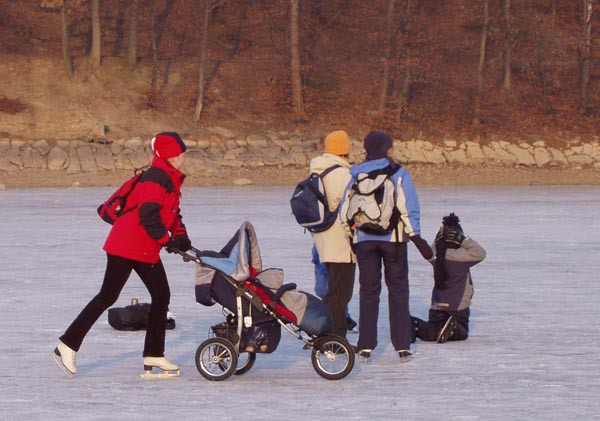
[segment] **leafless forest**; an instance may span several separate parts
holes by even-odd
[[[595,137],[600,116],[598,42],[594,29],[600,16],[594,0],[370,0],[30,0],[18,1],[0,0],[0,52],[3,61],[23,56],[55,59],[62,64],[60,82],[84,85],[94,75],[140,82],[136,107],[185,117],[192,127],[219,125],[250,128],[263,126],[330,128],[334,126],[358,130],[373,127],[387,129],[398,137],[423,137],[470,136],[484,139],[495,136],[561,142],[575,137]],[[5,94],[0,83],[0,115],[31,109],[26,92]]]

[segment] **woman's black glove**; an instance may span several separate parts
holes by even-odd
[[[187,234],[184,234],[175,238],[179,241],[179,248],[182,252],[186,252],[190,250],[192,248],[192,244]]]
[[[166,248],[167,253],[177,253],[181,251],[181,247],[180,242],[177,238],[170,238],[168,242],[163,246]]]
[[[187,234],[185,234],[170,239],[165,245],[167,252],[172,253],[186,252],[192,248],[192,244]]]

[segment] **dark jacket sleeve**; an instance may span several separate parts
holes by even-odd
[[[151,202],[143,202],[139,210],[140,221],[147,232],[153,239],[160,240],[168,234],[167,230],[162,221],[160,215],[160,208],[162,207],[159,203]]]
[[[172,188],[172,183],[168,175],[162,170],[153,167],[145,173],[140,181],[139,202],[139,212],[140,222],[151,238],[160,241],[164,241],[168,240],[168,231],[162,220],[160,212],[167,194]]]

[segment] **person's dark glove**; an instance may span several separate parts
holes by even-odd
[[[415,245],[424,259],[429,260],[433,257],[433,252],[431,248],[425,239],[424,239],[419,235],[415,235],[410,237],[410,239]]]
[[[181,247],[180,243],[179,238],[170,238],[168,242],[163,246],[166,248],[167,253],[177,253],[181,251]]]
[[[187,234],[182,234],[184,235],[178,236],[177,235],[176,239],[179,243],[179,248],[182,252],[186,252],[190,250],[192,248],[192,244]]]

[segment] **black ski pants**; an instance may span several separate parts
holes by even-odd
[[[448,311],[429,309],[429,318],[427,322],[417,318],[413,318],[416,337],[425,341],[436,341],[439,333],[449,317],[453,315],[458,324],[457,327],[448,340],[453,341],[464,340],[468,338],[470,310],[468,307],[466,309],[455,311]]]
[[[151,297],[151,303],[147,330],[146,332],[143,356],[150,356],[159,357],[164,356],[166,319],[170,297],[170,291],[165,270],[160,260],[155,264],[136,261],[113,255],[107,253],[107,265],[103,283],[99,292],[86,306],[71,324],[59,339],[72,349],[78,351],[85,337],[93,325],[104,312],[116,302],[132,271],[137,273],[148,290]]]
[[[380,296],[382,288],[381,280],[383,262],[385,283],[388,289],[388,299],[391,342],[395,350],[409,350],[412,337],[412,332],[409,308],[409,293],[407,247],[407,243],[395,243],[384,241],[366,241],[356,244],[356,252],[359,270],[360,295],[359,336],[357,345],[359,349],[375,349],[377,345],[377,330]]]
[[[328,280],[328,291],[323,300],[329,310],[334,321],[335,327],[334,334],[346,338],[346,333],[348,328],[347,319],[347,307],[352,297],[353,291],[356,265],[353,263],[331,263],[325,262]]]

